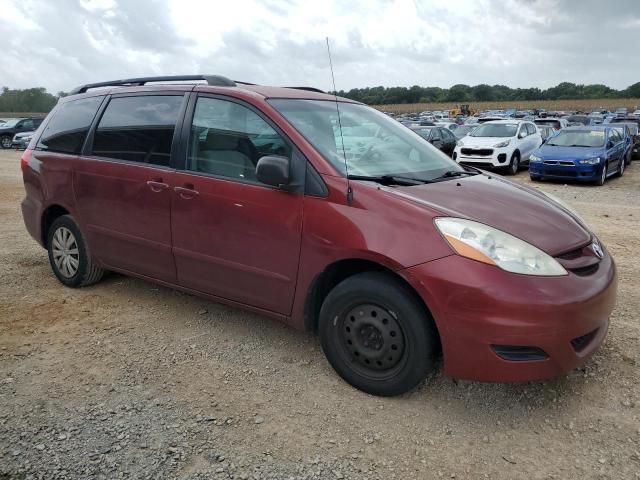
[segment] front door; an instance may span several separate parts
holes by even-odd
[[[91,150],[79,159],[74,170],[74,189],[79,215],[84,227],[92,253],[108,267],[120,269],[171,283],[176,281],[175,266],[171,249],[171,189],[174,172],[170,167],[171,153],[175,127],[184,101],[184,94],[167,95],[122,96],[111,98],[95,130]]]
[[[185,169],[175,174],[171,218],[174,254],[179,284],[195,290],[282,314],[290,313],[293,300],[299,258],[302,226],[303,194],[284,191],[262,184],[256,179],[255,170],[258,159],[262,156],[272,154],[292,157],[292,149],[289,143],[255,111],[247,106],[227,99],[200,96],[195,103]]]

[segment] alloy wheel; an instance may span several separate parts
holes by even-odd
[[[12,141],[10,137],[6,136],[4,137],[2,137],[1,144],[3,148],[7,149],[11,147],[12,143]]]

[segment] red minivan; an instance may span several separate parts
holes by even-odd
[[[318,330],[325,355],[338,374],[355,387],[377,395],[399,395],[420,383],[442,357],[444,373],[458,378],[505,382],[545,379],[579,367],[603,343],[617,292],[614,260],[581,219],[557,199],[471,167],[460,166],[409,129],[372,108],[310,88],[282,88],[243,84],[220,76],[193,76],[130,79],[82,86],[60,101],[34,136],[21,161],[26,192],[22,208],[26,229],[47,250],[54,274],[65,286],[78,287],[97,283],[108,269],[272,316],[300,329]]]

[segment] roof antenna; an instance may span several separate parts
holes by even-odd
[[[345,171],[347,179],[347,201],[348,205],[352,205],[353,196],[353,192],[350,185],[348,167],[346,155],[342,130],[340,113],[334,74],[332,64],[329,40],[328,36],[326,38],[327,50],[328,54],[334,94],[335,101],[337,114],[338,124],[340,135],[342,151],[345,165]]]

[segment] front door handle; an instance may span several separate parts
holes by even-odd
[[[185,187],[174,187],[174,191],[179,194],[181,198],[186,199],[191,199],[199,195],[199,192],[194,189],[192,185],[188,185]]]
[[[147,181],[146,183],[153,192],[158,193],[169,188],[169,185],[160,180],[158,181]]]

